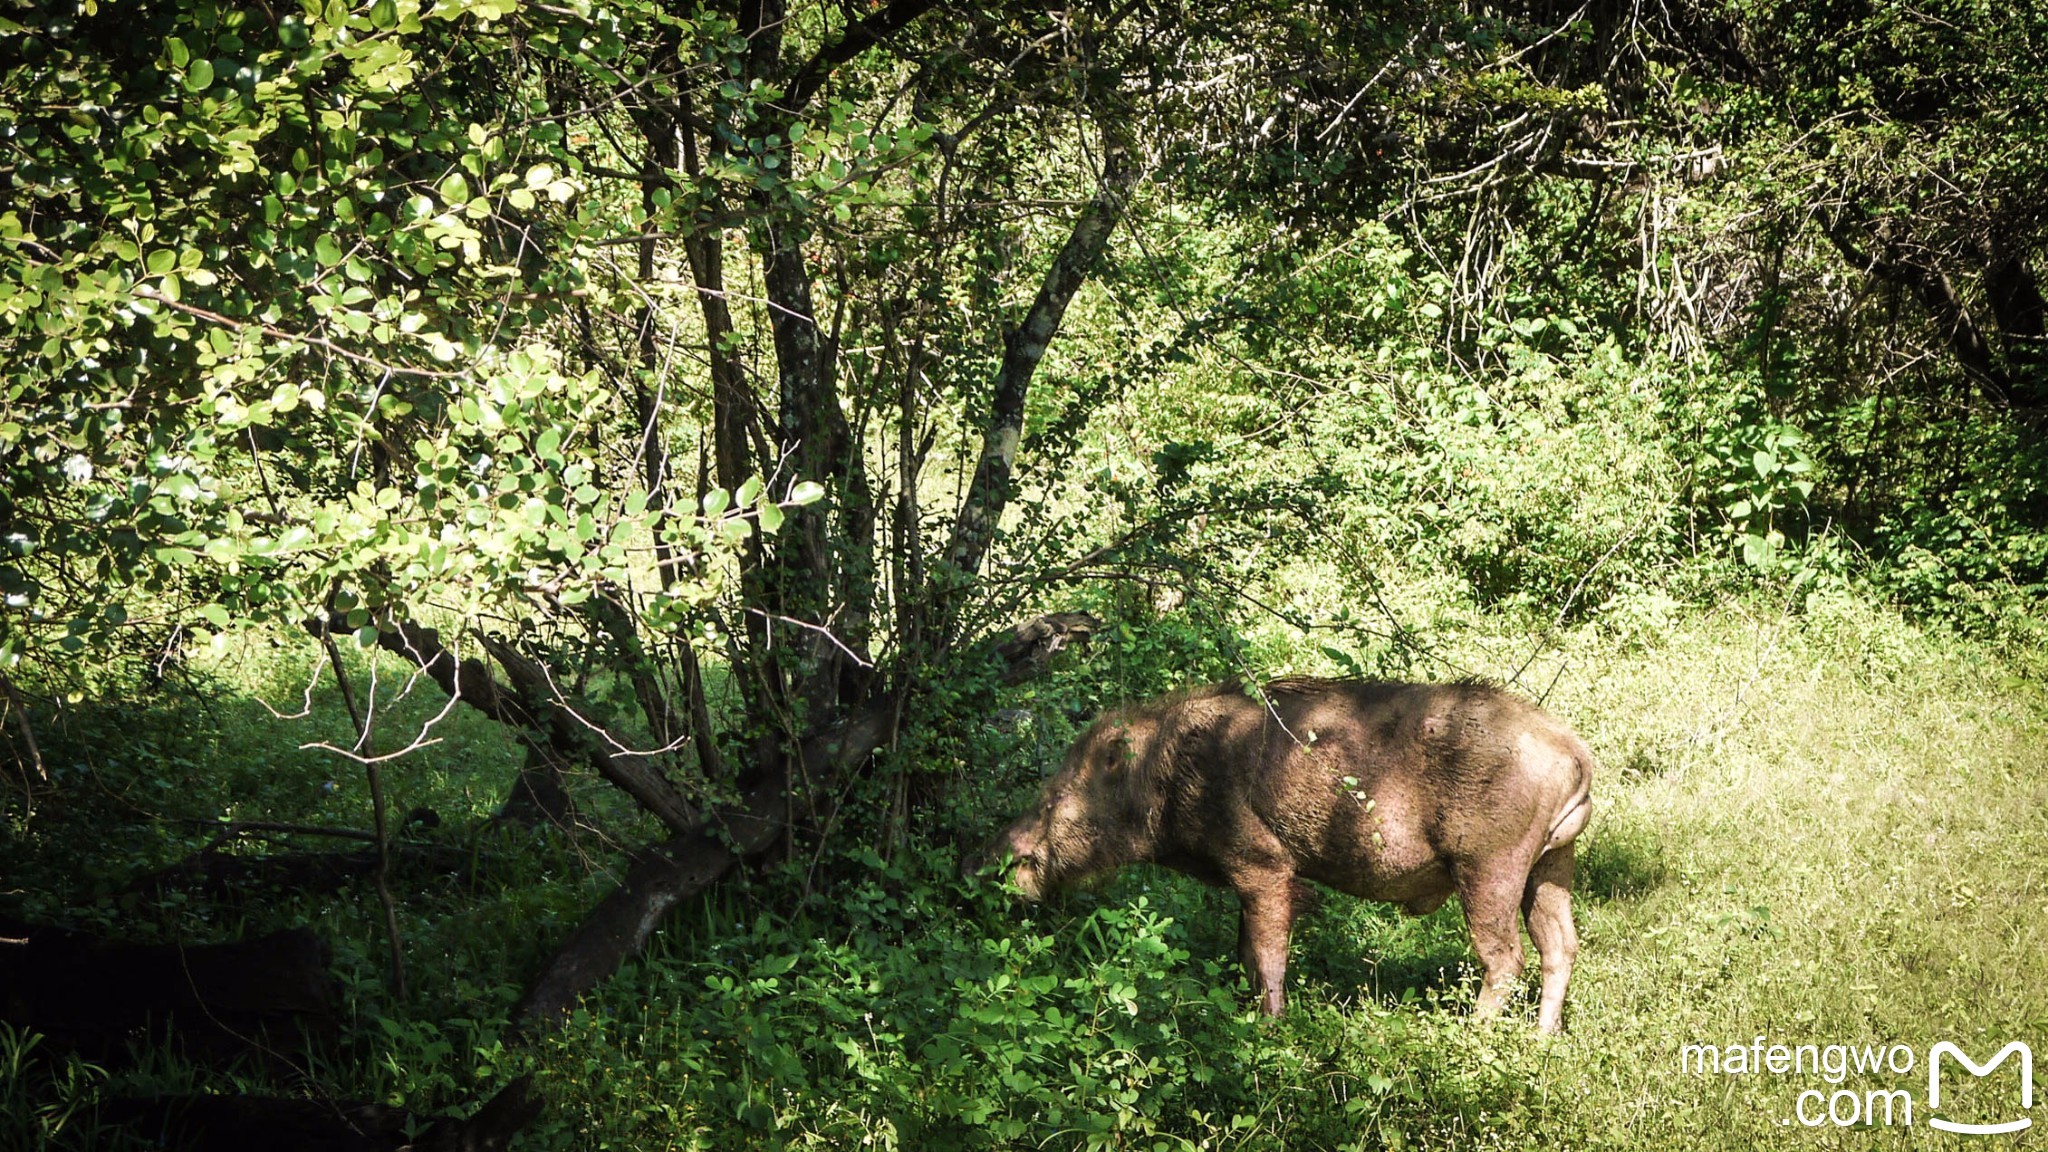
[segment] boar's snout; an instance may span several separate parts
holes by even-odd
[[[1045,876],[1043,861],[1036,855],[1016,855],[1012,876],[1013,881],[1026,901],[1036,903],[1043,899],[1046,893]]]
[[[1042,831],[1035,820],[1020,821],[999,835],[982,851],[970,857],[962,871],[970,876],[1002,861],[1009,862],[1008,874],[1026,900],[1036,902],[1042,899],[1046,890]]]

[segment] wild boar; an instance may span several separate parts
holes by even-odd
[[[1305,880],[1424,915],[1458,894],[1484,977],[1475,1015],[1497,1014],[1519,979],[1525,959],[1515,912],[1519,908],[1541,957],[1540,1028],[1558,1032],[1578,939],[1569,908],[1576,838],[1586,827],[1595,757],[1571,730],[1524,699],[1486,683],[1413,684],[1296,678],[1271,682],[1257,698],[1233,683],[1199,688],[1104,715],[1076,740],[1037,803],[996,839],[991,851],[1009,853],[1016,885],[1029,900],[1131,862],[1153,862],[1235,890],[1241,905],[1239,956],[1267,1015],[1280,1014],[1291,920],[1314,895]]]

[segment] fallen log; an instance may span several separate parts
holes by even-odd
[[[467,1119],[420,1117],[404,1109],[369,1103],[220,1095],[168,1096],[108,1101],[99,1112],[103,1123],[128,1129],[152,1147],[191,1152],[239,1152],[255,1148],[287,1152],[497,1152],[538,1115],[542,1104],[532,1093],[530,1076],[514,1080]],[[416,1141],[406,1136],[412,1130],[421,1133]]]
[[[375,847],[357,851],[316,851],[262,855],[229,855],[206,848],[178,862],[136,878],[128,887],[134,893],[156,896],[171,890],[197,891],[215,899],[232,899],[258,891],[328,892],[374,878],[380,861]],[[393,844],[390,852],[395,875],[468,878],[472,867],[472,853],[448,845]]]
[[[0,920],[0,1021],[43,1034],[55,1046],[109,1064],[127,1059],[132,1041],[150,1041],[165,1034],[192,1059],[222,1063],[247,1054],[283,1064],[302,1063],[307,1050],[332,1038],[336,1030],[338,994],[324,941],[306,929],[293,929],[234,943],[202,945],[143,945],[117,942],[59,928]]]

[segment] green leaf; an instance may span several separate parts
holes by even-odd
[[[771,502],[765,502],[760,505],[758,512],[760,527],[764,533],[773,534],[778,532],[784,521],[785,515],[779,506]]]
[[[730,505],[730,494],[722,488],[714,488],[705,494],[702,501],[703,512],[707,516],[717,516],[723,513]]]
[[[204,93],[212,86],[214,79],[214,69],[210,60],[201,57],[192,60],[184,84],[187,91],[196,94]]]
[[[797,506],[808,505],[821,499],[825,494],[824,486],[817,482],[807,480],[798,483],[793,487],[788,498],[784,503]]]

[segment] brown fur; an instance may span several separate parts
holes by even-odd
[[[1287,679],[1267,684],[1262,702],[1232,683],[1199,688],[1106,714],[1077,740],[1036,804],[999,837],[996,847],[1014,857],[1016,883],[1029,899],[1128,863],[1152,861],[1236,890],[1241,900],[1240,955],[1269,1015],[1281,1011],[1288,935],[1310,881],[1422,914],[1459,895],[1486,980],[1476,1008],[1482,1016],[1498,1011],[1520,975],[1523,953],[1515,912],[1519,908],[1542,959],[1541,1027],[1557,1031],[1577,942],[1569,907],[1574,839],[1586,824],[1594,757],[1575,733],[1528,702],[1488,683],[1434,685]]]

